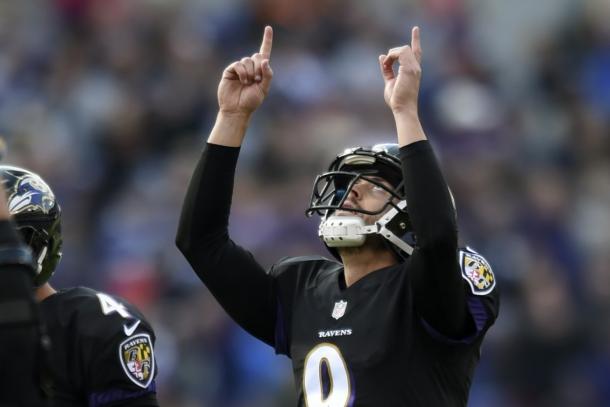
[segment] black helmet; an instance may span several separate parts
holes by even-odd
[[[30,247],[37,260],[38,266],[37,274],[34,280],[35,286],[39,286],[47,282],[55,270],[62,256],[61,249],[62,244],[61,229],[61,210],[52,190],[40,176],[28,170],[14,166],[0,165],[0,176],[6,190],[9,211],[12,216],[23,239]]]
[[[317,176],[314,184],[309,206],[306,211],[307,217],[318,213],[322,218],[318,234],[333,255],[340,260],[335,247],[352,247],[362,245],[367,234],[379,234],[391,243],[390,247],[403,259],[412,253],[415,243],[415,239],[410,222],[404,195],[404,187],[401,163],[399,156],[399,145],[392,143],[374,145],[370,147],[358,147],[347,149],[332,162],[327,172]],[[389,193],[388,199],[379,210],[369,211],[357,208],[347,208],[343,206],[354,185],[361,180],[365,180]],[[365,225],[360,217],[333,216],[338,209],[372,215],[384,215],[373,225]],[[381,178],[392,184],[392,189],[377,179]]]

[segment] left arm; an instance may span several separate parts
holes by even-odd
[[[470,333],[472,329],[472,322],[468,312],[466,295],[457,257],[457,228],[454,209],[449,191],[430,145],[427,141],[420,141],[401,148],[401,156],[408,212],[417,241],[417,246],[411,257],[411,277],[413,282],[415,303],[419,313],[434,329],[450,338],[460,338]]]
[[[417,240],[417,247],[411,257],[415,304],[419,314],[434,328],[444,335],[458,337],[467,334],[472,325],[468,313],[465,294],[457,258],[457,229],[452,200],[446,183],[419,120],[417,103],[421,76],[421,50],[419,28],[413,27],[411,44],[389,50],[388,55],[380,55],[379,62],[385,85],[384,98],[394,114],[401,153],[405,191],[409,214]],[[399,63],[398,74],[393,71],[394,61]]]

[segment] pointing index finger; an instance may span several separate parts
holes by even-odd
[[[269,59],[271,54],[273,38],[273,30],[271,26],[266,26],[264,32],[264,34],[260,49],[260,54],[262,55],[263,59]]]
[[[421,63],[421,58],[422,52],[420,38],[420,30],[418,26],[416,26],[412,28],[411,45],[411,47],[419,63],[420,61]]]

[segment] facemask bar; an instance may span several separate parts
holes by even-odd
[[[403,211],[393,200],[399,201],[403,198],[395,191],[401,189],[403,185],[401,182],[396,189],[389,187],[373,178],[369,175],[352,171],[330,171],[316,177],[313,188],[309,208],[305,211],[308,218],[314,214],[325,217],[338,210],[342,210],[361,213],[369,215],[377,215],[383,213],[391,206],[399,211]],[[359,180],[363,180],[383,189],[390,195],[387,201],[379,210],[373,211],[368,211],[363,209],[351,208],[344,208],[343,206],[353,187]],[[337,192],[341,190],[337,186],[343,183],[346,184],[345,190],[341,192],[340,197]],[[338,181],[341,178],[346,178],[345,182]]]
[[[40,274],[42,270],[42,263],[47,253],[49,241],[49,235],[43,230],[39,230],[32,226],[28,225],[17,226],[24,241],[32,250],[37,257],[38,270],[36,270],[36,274]]]

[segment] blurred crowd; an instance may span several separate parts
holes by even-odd
[[[157,330],[158,394],[165,407],[284,407],[296,404],[290,363],[234,325],[177,252],[173,241],[186,186],[217,112],[216,87],[223,68],[232,61],[257,51],[265,23],[275,26],[275,38],[271,64],[275,73],[269,98],[256,114],[241,153],[231,219],[231,235],[267,267],[284,255],[326,253],[316,237],[317,220],[304,217],[313,179],[345,147],[395,140],[392,116],[384,104],[377,55],[408,41],[412,24],[421,25],[424,55],[420,114],[456,198],[461,240],[485,255],[494,267],[502,293],[501,316],[487,338],[471,392],[471,407],[610,407],[610,24],[610,3],[606,0],[512,0],[376,0],[52,0],[44,2],[0,1],[0,134],[9,144],[7,162],[36,170],[52,185],[64,210],[64,259],[51,283],[58,288],[84,284],[122,296],[140,306]]]

